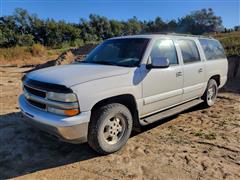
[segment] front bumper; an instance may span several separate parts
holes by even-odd
[[[29,104],[28,103],[25,98],[23,94],[19,98],[19,105],[22,112],[27,118],[23,119],[34,126],[55,136],[64,141],[74,143],[82,143],[87,141],[88,126],[90,119],[90,115],[91,115],[90,111],[84,112],[82,112],[78,115],[70,117],[67,117],[53,114],[36,108]]]

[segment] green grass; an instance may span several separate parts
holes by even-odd
[[[195,131],[194,136],[195,136],[205,139],[209,140],[213,140],[216,139],[216,134],[211,132],[206,133],[208,132],[204,132],[201,130],[196,132]]]

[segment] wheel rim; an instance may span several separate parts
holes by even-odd
[[[207,100],[209,104],[213,104],[215,102],[217,91],[217,89],[215,85],[210,85],[212,86],[209,86],[207,93]]]
[[[126,128],[126,124],[124,118],[125,117],[119,116],[114,116],[106,121],[103,131],[103,136],[105,141],[109,144],[114,144],[118,143],[121,138],[122,138]]]

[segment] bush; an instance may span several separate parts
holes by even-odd
[[[52,47],[55,49],[66,49],[70,48],[70,42],[65,41],[65,42],[59,43],[56,45]]]
[[[17,44],[21,46],[30,46],[34,44],[34,39],[33,35],[28,34],[25,34],[17,36],[17,41],[18,43]]]
[[[34,44],[30,49],[32,55],[35,56],[43,56],[45,54],[45,50],[44,46],[43,46],[40,44]]]
[[[73,41],[71,41],[70,46],[73,47],[80,47],[84,45],[84,41],[81,39],[77,39]]]

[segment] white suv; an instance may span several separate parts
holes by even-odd
[[[212,106],[216,100],[218,89],[224,85],[227,79],[227,70],[228,66],[226,57],[223,49],[220,43],[215,39],[206,37],[175,34],[157,34],[153,35],[138,35],[113,38],[105,41],[94,49],[83,62],[76,62],[72,64],[48,68],[32,72],[26,75],[23,79],[24,94],[19,97],[19,103],[23,114],[27,116],[26,120],[39,128],[52,134],[65,141],[75,143],[88,142],[90,146],[98,152],[104,154],[112,153],[120,149],[127,141],[131,133],[132,129],[140,129],[140,127],[180,112],[197,104],[202,103],[206,106]]]

